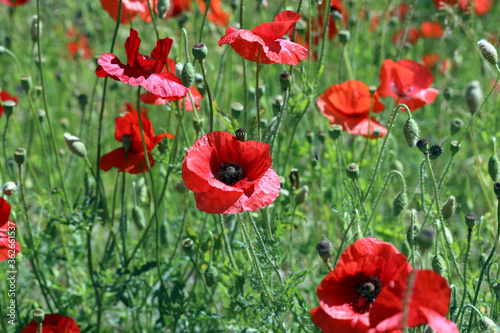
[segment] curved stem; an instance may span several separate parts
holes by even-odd
[[[202,23],[200,28],[199,43],[201,43],[203,36],[203,32],[206,20],[206,19],[209,9],[211,2],[211,0],[205,0],[205,4],[206,8],[203,18]]]
[[[471,246],[473,228],[469,227],[468,229],[467,242],[467,249],[465,254],[464,263],[464,280],[463,282],[464,286],[464,290],[461,303],[459,307],[458,314],[458,323],[459,331],[462,327],[462,324],[465,312],[463,314],[462,311],[464,308],[466,298],[468,293],[467,276],[467,269]]]
[[[206,70],[205,61],[204,59],[199,61],[202,71],[202,73],[206,90],[208,97],[209,101],[210,115],[210,124],[209,128],[210,132],[213,132],[214,113],[213,106],[213,102],[210,88],[208,83]]]
[[[157,39],[160,39],[159,34],[156,23],[156,19],[151,7],[150,2],[151,1],[147,0],[148,8],[150,13],[151,19],[152,20]]]
[[[232,267],[236,270],[238,269],[237,265],[235,261],[233,251],[225,229],[225,216],[224,214],[220,214],[220,219],[216,219],[220,222],[221,231],[223,236],[224,244],[226,248],[226,251],[229,257]]]

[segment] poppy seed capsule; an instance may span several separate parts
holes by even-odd
[[[473,228],[475,225],[478,218],[476,214],[472,213],[468,213],[465,217],[465,221],[468,228],[469,229],[473,229]]]
[[[133,136],[127,134],[122,136],[122,145],[125,151],[126,156],[127,155],[129,151],[132,146],[133,140]]]
[[[416,144],[420,136],[420,131],[417,122],[413,119],[407,119],[403,127],[403,133],[409,147],[411,148],[415,147]]]
[[[408,198],[406,192],[399,192],[393,201],[393,216],[398,216],[407,208],[408,204]]]
[[[338,139],[341,135],[343,130],[341,125],[337,124],[334,124],[329,127],[328,133],[331,139],[332,138],[334,140]]]
[[[498,199],[500,199],[500,182],[495,182],[493,186],[494,192]]]
[[[454,196],[449,196],[442,208],[442,215],[444,219],[448,219],[453,215],[455,211],[456,205],[455,206],[456,201]]]
[[[309,190],[307,185],[306,185],[300,188],[300,190],[296,193],[295,198],[295,203],[296,205],[300,205],[305,202],[305,201],[307,198]]]
[[[33,318],[35,322],[39,325],[41,325],[45,317],[45,315],[44,311],[40,308],[33,310]]]
[[[345,44],[350,41],[350,32],[346,30],[342,30],[338,32],[338,35],[340,43]]]
[[[231,104],[231,112],[232,116],[236,119],[239,119],[244,110],[244,108],[242,104],[237,102],[235,102]]]
[[[306,140],[310,143],[308,144],[312,144],[313,143],[314,133],[312,130],[308,130],[306,133]]]
[[[2,102],[4,110],[5,115],[8,117],[9,117],[13,114],[16,104],[16,102],[12,100],[7,100]]]
[[[488,165],[488,172],[491,178],[494,182],[498,181],[500,177],[500,161],[497,155],[492,155],[489,160]]]
[[[477,44],[479,48],[484,59],[491,63],[492,65],[496,65],[498,62],[498,54],[496,49],[494,46],[484,39],[481,39],[481,40],[477,42]]]
[[[216,267],[210,264],[205,271],[204,275],[207,286],[210,287],[216,284],[218,279],[218,271]]]
[[[274,116],[277,116],[281,111],[281,110],[283,103],[283,97],[282,95],[278,95],[274,97],[272,101],[272,109]]]
[[[78,97],[77,97],[80,108],[82,111],[85,110],[86,107],[88,102],[88,95],[84,94],[79,94]]]
[[[452,140],[450,144],[450,152],[454,155],[459,152],[461,145],[457,140]]]
[[[24,163],[25,159],[26,151],[24,148],[18,148],[14,150],[14,161],[20,166]]]
[[[42,28],[42,22],[40,21],[39,20],[37,15],[33,15],[31,25],[31,37],[33,42],[37,42],[39,37],[39,31],[41,34]]]
[[[446,89],[445,87],[443,94],[445,98],[445,99],[449,101],[450,100],[453,98],[454,92],[452,88],[451,87],[447,87]]]
[[[246,142],[247,136],[247,131],[245,129],[241,128],[240,128],[235,131],[235,135],[238,140],[242,142]]]
[[[82,141],[79,138],[68,133],[65,133],[63,136],[67,144],[69,150],[74,154],[80,157],[85,157],[87,154],[86,148]]]
[[[31,76],[27,75],[23,75],[22,77],[21,75],[21,86],[24,92],[26,93],[30,91],[31,91],[32,87],[32,81]]]
[[[289,89],[291,87],[292,77],[290,73],[285,73],[287,72],[280,74],[279,79],[281,86],[283,90]]]
[[[179,78],[183,77],[182,76],[183,68],[184,67],[183,64],[179,63],[176,63],[175,66],[175,75]]]
[[[443,257],[439,254],[437,255],[435,255],[432,260],[432,268],[434,271],[442,276],[443,276],[447,273],[445,261]]]
[[[323,241],[318,242],[316,246],[316,249],[319,255],[323,261],[327,260],[330,258],[333,247],[332,243],[330,241],[326,240],[321,240]]]
[[[486,316],[482,316],[479,320],[478,318],[478,328],[480,329],[481,333],[498,333],[498,329],[497,326],[493,320]]]
[[[193,249],[194,242],[193,241],[191,238],[185,238],[182,242],[183,251],[188,255],[192,253]]]
[[[497,282],[496,282],[492,284],[492,287],[495,294],[498,300],[499,298],[500,300],[500,284]]]
[[[198,43],[193,46],[192,51],[194,58],[200,61],[205,59],[207,55],[208,51],[207,46],[203,43]]]
[[[373,134],[375,138],[379,138],[381,134],[381,130],[379,128],[375,128],[374,130],[373,128]]]
[[[425,139],[421,139],[417,141],[416,145],[422,153],[427,154],[428,152],[428,141]]]
[[[465,95],[465,100],[471,114],[473,114],[478,111],[483,99],[483,95],[481,87],[479,81],[476,80],[469,83],[466,90]]]
[[[428,151],[429,155],[429,157],[431,160],[435,160],[440,157],[443,151],[443,149],[438,145],[434,145],[430,147]]]
[[[159,17],[164,18],[166,15],[169,9],[170,5],[170,0],[158,0],[158,6],[157,4],[158,13]]]
[[[359,169],[358,165],[354,163],[350,163],[347,167],[346,169],[347,175],[350,179],[354,180],[358,178],[359,174]]]
[[[326,136],[325,131],[318,131],[317,135],[320,142],[322,143],[326,142],[325,141]]]
[[[450,129],[451,135],[458,133],[463,126],[464,125],[463,121],[459,118],[454,118],[451,123],[450,125]]]
[[[183,67],[181,75],[181,79],[182,83],[186,88],[190,88],[193,85],[195,77],[195,73],[193,65],[189,62],[186,62]]]
[[[425,229],[420,232],[418,236],[417,241],[419,248],[423,251],[425,251],[429,249],[433,246],[434,242],[434,235],[433,231],[426,229]]]
[[[133,221],[136,226],[138,230],[143,230],[145,226],[145,218],[143,213],[139,206],[134,206],[132,210],[132,217]]]

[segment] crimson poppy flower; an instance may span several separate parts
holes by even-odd
[[[307,56],[307,49],[301,45],[282,39],[281,39],[293,26],[300,18],[300,15],[292,11],[283,11],[276,16],[273,22],[260,24],[251,31],[244,29],[239,30],[229,26],[226,30],[226,35],[220,38],[218,45],[228,44],[241,56],[246,59],[252,61],[257,61],[259,49],[261,49],[259,62],[265,64],[273,64],[277,63],[282,64],[296,65]]]
[[[103,54],[98,60],[99,65],[95,72],[100,77],[109,77],[117,81],[120,81],[135,86],[141,85],[144,89],[169,100],[178,100],[185,96],[188,90],[182,83],[180,79],[170,72],[162,71],[167,60],[168,56],[173,40],[167,37],[163,39],[158,40],[156,46],[153,50],[150,57],[139,54],[139,48],[141,41],[137,33],[134,29],[130,29],[130,36],[125,43],[125,47],[127,54],[127,64],[123,64],[114,54],[108,53]]]
[[[433,102],[440,91],[429,87],[434,82],[434,76],[428,68],[412,60],[402,60],[395,62],[391,59],[387,59],[383,62],[379,78],[380,80],[380,85],[377,90],[380,97],[393,97],[397,103],[404,103],[413,111]]]
[[[28,2],[30,0],[0,0],[0,4],[6,5],[10,7],[17,7],[24,4]]]
[[[229,23],[230,13],[223,10],[220,0],[211,0],[209,9],[210,9],[209,13],[207,14],[207,18],[216,25],[224,27]],[[206,8],[206,2],[203,0],[198,0],[199,7],[202,14],[205,14]]]
[[[458,4],[459,0],[433,0],[435,5],[436,9],[444,9],[446,5],[447,6],[454,6]]]
[[[63,316],[59,314],[46,314],[42,323],[43,333],[80,333],[80,329],[76,323],[72,318]],[[34,319],[20,332],[23,333],[38,333],[38,326]]]
[[[413,283],[407,310],[406,327],[410,328],[423,325],[428,324],[433,331],[437,333],[459,333],[456,324],[445,318],[449,310],[450,297],[451,291],[445,278],[431,270],[415,270]],[[407,291],[410,274],[403,274],[400,278],[385,286],[378,295],[370,311],[370,323],[375,329],[369,333],[382,332],[388,332],[397,331],[402,329],[403,310],[403,304]]]
[[[440,23],[438,22],[434,22],[426,21],[421,24],[420,29],[422,37],[432,39],[438,39],[442,37],[444,33],[444,29]]]
[[[405,256],[398,251],[395,247],[388,243],[380,241],[372,237],[366,237],[358,240],[347,248],[341,256],[334,270],[327,275],[316,290],[319,301],[319,307],[315,308],[310,311],[313,322],[325,333],[351,332],[368,333],[371,326],[371,318],[374,307],[378,300],[379,294],[402,275],[408,274],[412,268],[408,263]]]
[[[12,255],[16,256],[21,250],[19,242],[15,241],[15,231],[17,227],[16,224],[9,219],[11,208],[10,204],[4,199],[0,197],[0,261],[4,261],[13,258]]]
[[[131,142],[127,153],[124,147],[118,148],[102,156],[100,160],[99,168],[108,172],[111,168],[119,168],[118,172],[125,171],[132,174],[137,174],[143,171],[148,171],[147,164],[145,159],[138,116],[136,112],[127,112],[124,116],[115,118],[115,139],[120,142],[124,140]],[[145,115],[141,113],[144,134],[144,138],[149,161],[152,168],[154,165],[154,159],[150,153],[159,142],[165,137],[170,139],[174,137],[172,134],[166,133],[155,136],[151,121]]]
[[[70,54],[72,59],[77,55],[79,51],[83,59],[88,59],[92,56],[92,52],[90,50],[88,46],[88,37],[79,33],[78,30],[72,28],[68,28],[66,32],[66,36],[67,36],[69,41],[66,43],[66,47]]]
[[[367,85],[360,81],[346,81],[346,82],[328,87],[318,98],[317,105],[323,115],[328,118],[331,124],[339,124],[350,133],[354,135],[362,135],[366,137],[370,135],[371,138],[375,138],[373,133],[374,129],[380,130],[382,138],[387,133],[387,129],[378,123],[373,117],[369,121],[369,114],[372,101],[371,94]],[[384,110],[384,105],[380,103],[378,94],[374,93],[373,100],[372,112],[376,113]],[[367,131],[370,127],[370,132]]]
[[[488,13],[492,10],[494,4],[494,0],[474,0],[474,7],[475,15],[478,16],[482,16]],[[465,13],[470,13],[470,0],[460,0],[459,4],[459,8]]]
[[[415,28],[410,28],[408,30],[405,42],[411,45],[413,45],[417,42],[420,37],[420,32]],[[393,44],[400,44],[404,34],[404,30],[401,29],[394,33],[392,39]]]
[[[148,5],[147,0],[122,0],[122,6],[121,10],[120,23],[125,25],[129,23],[139,14],[142,20],[148,23],[151,21],[151,17]],[[119,5],[119,0],[100,0],[103,9],[107,11],[111,18],[112,18],[116,21],[118,17]],[[150,0],[151,6],[154,3]]]
[[[218,131],[206,134],[196,141],[188,150],[183,161],[182,172],[182,177],[187,188],[194,192],[197,208],[205,212],[215,214],[232,214],[247,211],[253,211],[269,205],[278,197],[280,190],[280,181],[278,176],[271,166],[270,145],[256,141],[250,141],[242,142],[228,132]]]
[[[144,103],[148,104],[159,105],[170,104],[168,100],[154,94],[150,93],[144,93],[140,95],[140,100]],[[191,85],[190,90],[193,100],[195,104],[196,110],[199,110],[200,106],[200,101],[203,97],[197,89]],[[185,99],[186,103],[186,111],[194,111],[191,103],[191,99],[186,95]],[[182,109],[183,105],[183,101],[181,101],[180,106]]]
[[[429,54],[424,54],[422,57],[422,61],[426,67],[430,70],[434,70],[436,66],[440,59],[440,55],[437,53],[431,53]]]
[[[9,100],[11,100],[17,103],[18,102],[18,98],[15,96],[11,95],[5,90],[0,89],[0,101],[3,102]],[[1,117],[4,113],[4,110],[3,105],[4,104],[0,103],[0,115]]]

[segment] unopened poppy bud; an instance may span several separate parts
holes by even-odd
[[[484,316],[479,319],[478,320],[478,328],[480,329],[481,333],[497,333],[499,332],[497,326],[493,320],[486,316]]]
[[[465,100],[471,114],[473,114],[478,111],[479,108],[483,100],[483,95],[481,87],[479,81],[476,80],[469,83],[466,90],[465,95]]]
[[[12,100],[7,100],[2,102],[4,110],[5,115],[8,117],[9,117],[13,114],[16,104],[16,102]]]
[[[122,136],[122,145],[125,151],[125,155],[127,155],[132,145],[133,141],[133,136],[131,135],[126,134]]]
[[[463,126],[464,125],[463,121],[459,118],[454,118],[451,123],[450,125],[450,129],[451,135],[458,133]]]
[[[132,210],[132,217],[133,221],[136,226],[138,230],[143,230],[146,224],[145,218],[143,213],[140,207],[138,206],[134,206]]]
[[[69,150],[74,154],[80,157],[85,157],[87,154],[86,148],[84,144],[79,138],[68,133],[64,133],[64,135],[63,136],[67,144]]]
[[[439,254],[437,255],[435,255],[432,260],[432,268],[434,271],[442,276],[444,276],[445,275],[447,271],[445,261],[443,257]]]
[[[477,44],[479,48],[484,59],[491,63],[492,65],[496,65],[498,62],[498,54],[496,48],[486,40],[485,39],[481,39],[481,40],[477,42]]]
[[[45,110],[41,109],[37,109],[36,112],[40,122],[42,122],[45,117],[46,113]]]
[[[498,199],[499,198],[500,200],[500,182],[495,182],[493,186],[494,192]]]
[[[33,15],[31,25],[31,37],[33,42],[37,42],[39,37],[39,30],[40,30],[40,34],[42,30],[42,22],[40,21],[39,20],[37,15]],[[39,29],[39,25],[40,25],[40,29]]]
[[[299,178],[299,173],[298,169],[294,168],[292,168],[289,174],[289,178],[291,185],[292,190],[296,190],[299,186],[300,183]]]
[[[13,194],[16,191],[17,187],[16,183],[15,183],[11,181],[7,182],[3,185],[2,190],[3,194],[9,196]]]
[[[417,122],[413,119],[407,119],[403,127],[403,133],[409,147],[411,148],[415,147],[416,144],[419,139],[420,135],[420,131]]]
[[[325,141],[326,136],[325,131],[318,131],[317,135],[320,142],[322,143],[326,142]]]
[[[399,192],[396,196],[393,201],[393,216],[399,216],[401,212],[402,212],[407,208],[408,204],[408,197],[406,193],[407,192]]]
[[[77,97],[80,108],[82,111],[86,108],[88,101],[88,95],[84,94],[79,94],[78,97]]]
[[[491,178],[494,182],[498,181],[500,177],[500,161],[497,155],[492,155],[489,160],[488,165],[488,172]]]
[[[402,173],[404,173],[404,167],[401,161],[399,160],[392,160],[391,163],[391,169],[396,170]]]
[[[498,300],[499,298],[500,300],[500,284],[497,282],[496,282],[492,284],[492,288]]]
[[[334,125],[330,125],[328,132],[329,136],[334,140],[338,139],[341,135],[343,130],[341,125],[337,124],[332,124]]]
[[[245,129],[241,128],[240,128],[235,131],[235,135],[238,140],[242,142],[246,142],[247,136],[247,131]]]
[[[442,208],[442,215],[445,220],[448,219],[454,214],[456,207],[455,202],[456,204],[456,200],[454,196],[450,195],[444,204]]]
[[[350,179],[354,180],[358,178],[359,174],[359,169],[358,165],[354,163],[350,163],[347,167],[346,169],[347,175]]]
[[[419,247],[422,251],[425,251],[433,247],[434,241],[434,235],[433,231],[427,229],[423,229],[419,234],[417,239],[417,243]]]
[[[306,140],[310,143],[308,144],[312,144],[313,142],[314,136],[314,132],[312,130],[308,130],[306,133]]]
[[[338,32],[338,35],[340,43],[345,44],[350,41],[350,32],[346,30],[342,30]]]
[[[333,247],[332,243],[330,241],[326,240],[321,240],[323,241],[318,242],[316,246],[316,249],[319,255],[323,261],[327,260],[330,258]]]
[[[216,284],[218,279],[218,271],[216,267],[210,264],[207,268],[204,273],[206,283],[208,287],[210,287]]]
[[[454,94],[454,92],[452,88],[450,87],[446,87],[444,90],[443,94],[446,100],[448,100],[448,101],[452,99]]]
[[[429,157],[431,160],[435,160],[440,157],[443,151],[442,147],[441,147],[438,145],[434,145],[430,147],[428,151],[429,155]]]
[[[300,205],[306,201],[309,191],[308,186],[306,185],[302,187],[301,187],[299,191],[296,193],[295,198],[295,203],[296,205]]]
[[[237,102],[235,102],[231,104],[231,112],[232,116],[236,119],[239,119],[244,110],[244,108],[242,104]]]
[[[425,139],[421,139],[417,141],[416,145],[422,153],[427,154],[428,152],[428,141]]]
[[[475,225],[478,218],[476,214],[472,213],[468,213],[465,217],[465,221],[468,228],[468,229],[472,229]]]
[[[179,78],[183,77],[182,76],[183,68],[184,67],[183,64],[179,63],[176,63],[175,66],[175,75]]]
[[[166,15],[169,9],[170,5],[170,0],[158,0],[157,10],[158,8],[158,14],[160,18],[164,18]]]
[[[45,315],[44,311],[40,308],[33,310],[33,318],[35,322],[39,325],[42,324],[43,321],[45,317]]]
[[[195,76],[195,73],[193,65],[189,62],[186,62],[183,67],[182,72],[181,79],[182,83],[185,87],[189,88],[193,85]]]
[[[277,116],[281,111],[281,110],[283,103],[283,97],[282,95],[278,95],[274,97],[272,101],[272,109],[274,116]]]
[[[206,58],[208,51],[207,47],[205,44],[201,43],[198,43],[193,46],[192,51],[194,58],[200,61]]]
[[[177,183],[176,183],[174,187],[177,192],[181,194],[185,193],[187,189],[187,188],[184,182],[179,182]]]
[[[289,89],[291,87],[292,77],[290,73],[285,73],[287,72],[280,74],[279,79],[283,90]]]
[[[375,138],[379,138],[381,135],[381,130],[379,128],[375,128],[374,130],[373,128],[373,134]]]
[[[14,161],[18,164],[16,165],[20,166],[24,163],[25,159],[26,151],[24,148],[18,148],[14,150]]]
[[[27,93],[32,90],[32,81],[31,76],[27,75],[23,75],[22,77],[21,75],[21,86],[24,92]]]
[[[192,121],[193,127],[196,132],[200,132],[202,130],[204,122],[204,118],[198,118],[194,117]]]
[[[452,140],[450,144],[450,150],[453,156],[454,155],[460,150],[461,144],[456,140]]]
[[[185,238],[182,242],[183,251],[188,255],[192,253],[193,249],[194,242],[193,241],[191,238]]]

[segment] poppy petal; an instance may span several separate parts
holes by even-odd
[[[282,11],[275,17],[274,22],[266,23],[261,24],[252,29],[252,32],[257,35],[270,40],[275,40],[284,36],[292,27],[301,18],[299,14],[293,11]]]

